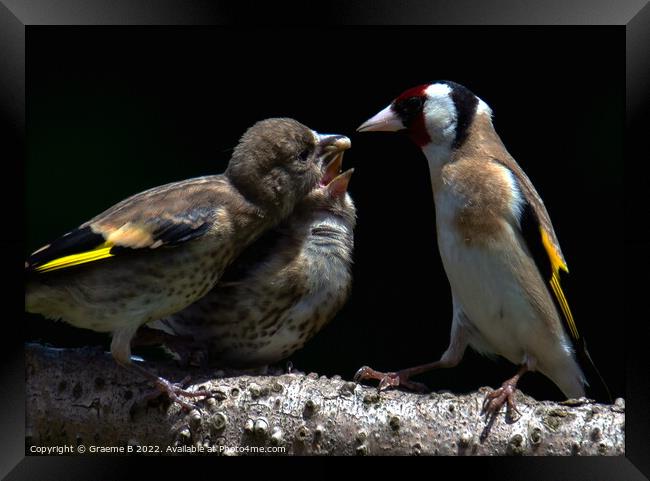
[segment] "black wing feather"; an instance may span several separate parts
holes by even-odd
[[[87,227],[78,228],[62,236],[54,241],[46,247],[33,253],[27,260],[26,271],[31,273],[37,267],[58,258],[94,249],[106,241],[101,234],[94,233],[88,225]]]
[[[598,397],[606,398],[612,403],[611,395],[607,385],[588,352],[584,335],[577,339],[573,335],[559,303],[550,286],[550,280],[553,272],[551,263],[540,234],[540,222],[535,211],[530,203],[526,202],[520,218],[520,230],[535,263],[540,272],[561,319],[564,331],[571,340],[576,352],[577,360],[584,370],[588,379],[598,379],[602,391]],[[571,284],[565,281],[567,277],[564,271],[560,270],[558,274],[563,287],[563,291],[568,292],[567,298],[571,298],[570,291],[566,286]]]
[[[201,236],[209,229],[210,225],[208,222],[203,222],[197,225],[184,222],[179,223],[170,221],[162,224],[154,230],[153,235],[154,241],[160,241],[165,245],[170,246],[174,246]]]
[[[35,272],[36,268],[56,259],[66,256],[81,253],[95,249],[105,242],[106,238],[103,234],[93,232],[90,226],[86,225],[72,231],[57,239],[46,247],[32,254],[26,264],[26,273]],[[172,247],[201,236],[210,228],[211,224],[207,219],[201,222],[197,214],[196,217],[189,220],[194,222],[183,222],[170,219],[157,219],[152,234],[154,246],[168,246]],[[116,255],[151,248],[152,246],[136,248],[117,244],[111,248],[110,255]]]

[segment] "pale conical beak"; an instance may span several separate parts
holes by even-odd
[[[387,131],[392,132],[405,129],[405,126],[389,105],[381,111],[357,128],[357,132],[378,131]]]

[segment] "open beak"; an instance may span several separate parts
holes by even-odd
[[[328,185],[341,171],[343,156],[343,152],[337,152],[334,157],[326,166],[322,177],[320,183],[324,186]]]
[[[335,197],[344,195],[347,191],[348,185],[354,169],[349,169],[341,174],[341,172],[344,150],[350,147],[349,139],[346,138],[347,144],[343,143],[341,144],[342,150],[333,151],[333,156],[324,169],[320,184],[323,187],[328,191],[331,196]]]
[[[341,171],[343,152],[351,147],[351,143],[349,138],[341,135],[319,135],[319,144],[321,161],[324,166],[323,173],[320,184],[324,186],[329,184]]]
[[[357,128],[357,132],[380,131],[387,131],[392,132],[406,129],[402,122],[389,105],[381,111]]]
[[[332,196],[340,196],[344,195],[347,191],[350,180],[355,169],[351,168],[333,178],[326,186],[326,188]]]

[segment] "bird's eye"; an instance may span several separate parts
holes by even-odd
[[[425,98],[421,96],[412,96],[396,102],[393,108],[400,117],[404,125],[408,127],[415,117],[422,111],[425,100]]]
[[[417,97],[411,97],[405,100],[404,105],[405,103],[404,107],[407,111],[411,112],[420,110],[422,108],[424,99],[419,96],[415,96]]]
[[[300,161],[305,162],[309,157],[311,153],[311,149],[309,148],[305,148],[299,155],[298,157]]]

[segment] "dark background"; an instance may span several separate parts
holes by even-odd
[[[624,29],[613,27],[580,27],[256,28],[81,28],[61,30],[40,27],[27,35],[27,101],[28,162],[26,171],[27,245],[25,255],[129,195],[166,182],[223,171],[240,134],[255,121],[272,116],[292,116],[317,131],[350,135],[353,147],[345,156],[345,166],[356,167],[350,190],[357,206],[353,293],[347,305],[326,328],[290,360],[297,369],[350,378],[363,363],[379,369],[397,369],[437,359],[447,346],[451,317],[450,291],[437,251],[433,202],[425,158],[404,136],[385,134],[355,134],[354,129],[406,88],[435,79],[450,79],[466,85],[493,108],[496,130],[544,198],[572,273],[566,289],[577,323],[589,342],[590,351],[615,397],[624,395],[622,212],[623,201]],[[465,392],[483,385],[497,386],[516,369],[505,361],[494,362],[468,351],[459,367],[420,376],[431,388]],[[28,337],[61,346],[108,343],[108,338],[28,315]],[[525,376],[519,387],[537,398],[562,399],[557,387],[538,373]]]

